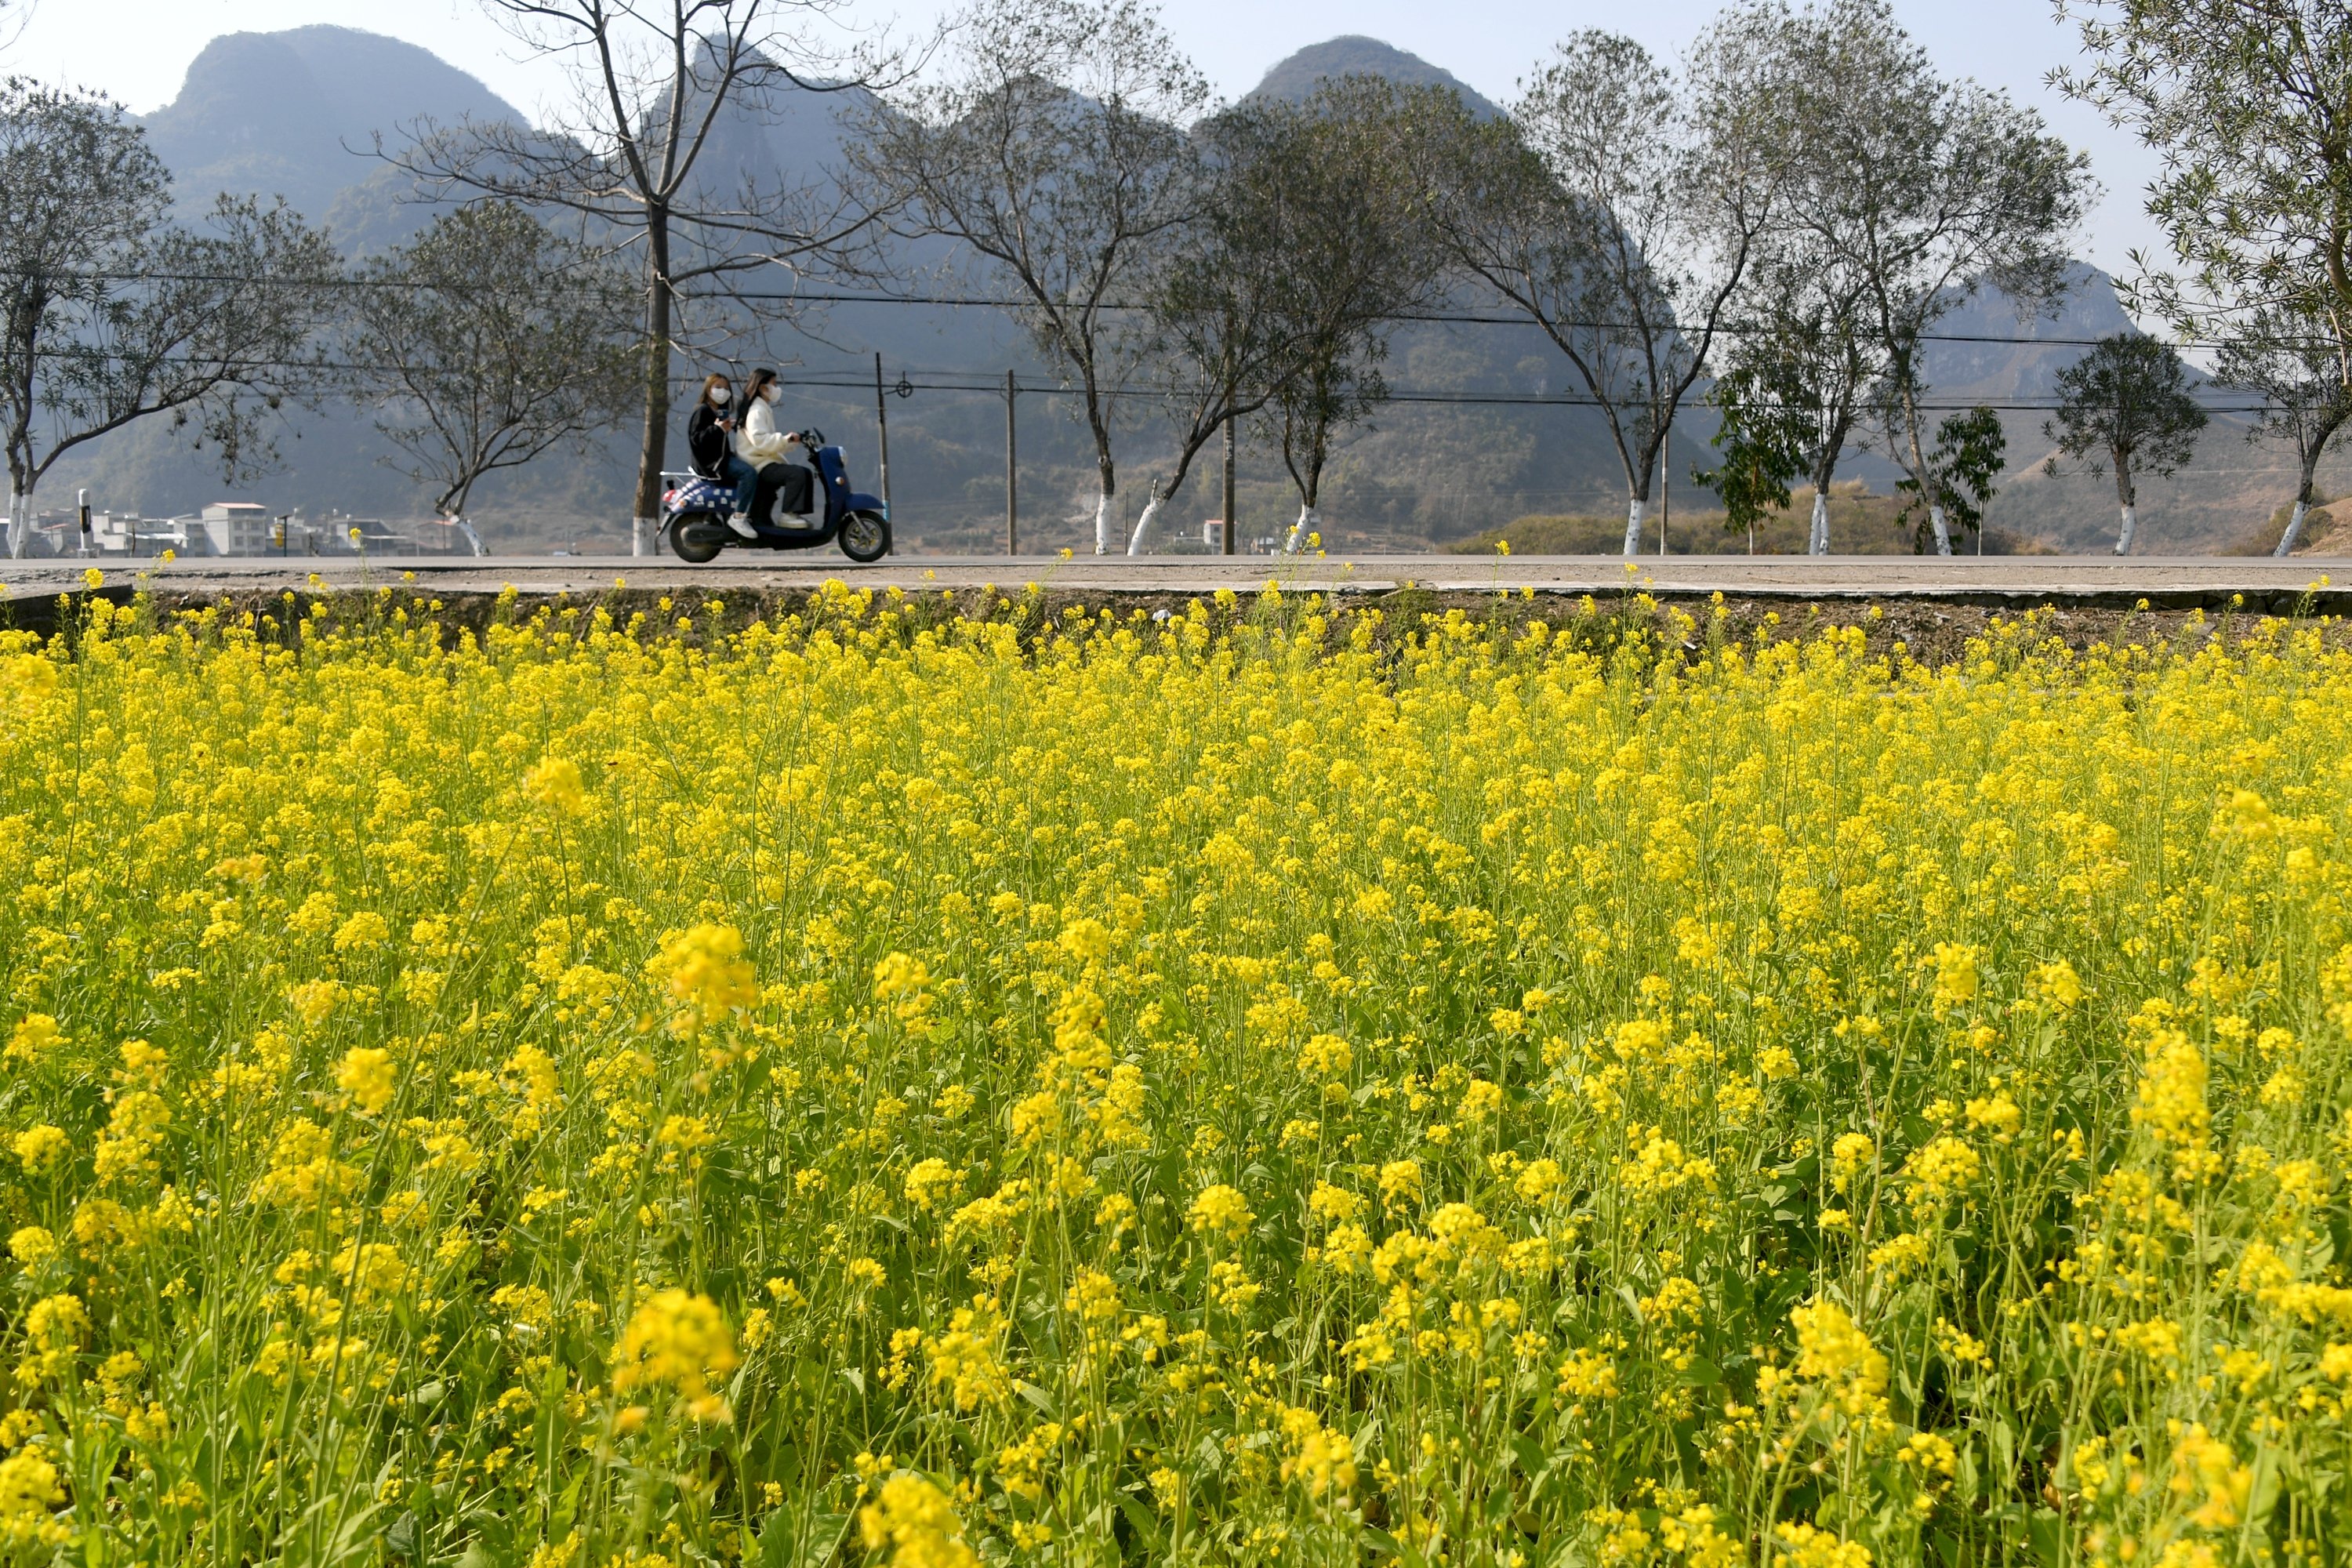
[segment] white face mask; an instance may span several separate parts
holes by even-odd
[[[781,388],[772,384],[762,389],[761,395],[763,401],[771,405],[775,404],[779,399]]]
[[[724,386],[712,388],[709,395],[712,403],[722,406],[730,402],[731,395],[730,389]]]

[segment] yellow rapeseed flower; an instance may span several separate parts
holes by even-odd
[[[390,1105],[397,1090],[397,1074],[390,1052],[377,1047],[353,1047],[345,1053],[335,1068],[335,1081],[362,1115],[378,1116]]]
[[[979,1568],[980,1560],[965,1542],[962,1526],[949,1498],[925,1477],[903,1472],[884,1481],[874,1501],[859,1510],[859,1532],[866,1548],[892,1568]]]
[[[692,1032],[719,1022],[739,1009],[747,1008],[759,998],[752,965],[745,956],[745,946],[740,931],[733,926],[705,921],[667,940],[655,968],[666,979],[675,1005],[671,1026],[680,1032]]]
[[[635,1308],[614,1350],[611,1382],[615,1394],[665,1385],[681,1396],[689,1414],[698,1419],[725,1419],[725,1405],[716,1398],[716,1386],[739,1364],[732,1336],[717,1304],[707,1296],[673,1288],[654,1292]]]
[[[578,764],[567,758],[549,755],[525,772],[521,784],[526,797],[547,810],[563,816],[577,816],[584,811],[586,804],[583,778]]]

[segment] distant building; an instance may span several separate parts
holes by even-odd
[[[250,556],[267,554],[273,548],[275,520],[267,508],[257,503],[227,501],[205,506],[198,519],[209,554],[223,556]]]
[[[1222,552],[1226,526],[1223,520],[1205,520],[1202,526],[1202,542],[1213,550]]]
[[[196,543],[190,540],[188,520],[145,519],[138,514],[100,511],[92,514],[92,537],[95,547],[101,555],[156,557],[167,550],[183,556],[204,552],[206,548],[199,527]]]
[[[362,518],[331,510],[321,523],[314,525],[320,548],[313,552],[360,552],[371,556],[419,554],[420,547],[415,537],[391,525],[381,519]]]

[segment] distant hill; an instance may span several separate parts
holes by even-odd
[[[891,483],[902,549],[990,550],[1002,536],[1004,371],[1020,376],[1021,521],[1026,548],[1087,547],[1093,466],[1074,407],[1011,314],[992,308],[862,303],[814,306],[726,363],[680,358],[680,389],[705,371],[782,366],[790,421],[819,425],[846,447],[854,469],[871,475],[875,455],[874,355],[916,390],[890,402]],[[399,242],[430,218],[402,176],[367,155],[376,131],[394,136],[416,121],[521,118],[479,81],[418,47],[354,29],[322,26],[216,38],[192,65],[179,99],[144,121],[185,214],[209,205],[215,191],[283,195],[356,256]],[[1601,418],[1590,408],[1396,401],[1344,441],[1326,474],[1322,530],[1332,549],[1419,549],[1500,529],[1523,517],[1594,519],[1590,533],[1605,546],[1622,526],[1624,485]],[[1939,343],[1926,366],[1938,403],[2035,404],[2087,339],[2131,328],[2108,279],[2085,267],[2059,317],[2021,322],[1997,294],[1977,298],[1944,323],[1947,333],[2024,341]],[[2150,551],[2252,547],[2285,491],[2284,462],[2273,448],[2245,447],[2243,417],[2218,414],[2196,468],[2177,480],[2142,482],[2141,525]],[[342,405],[289,413],[279,435],[283,468],[242,493],[270,506],[404,519],[423,514],[427,495],[381,465],[384,447],[362,413]],[[625,430],[586,459],[555,458],[489,479],[477,493],[477,517],[494,543],[508,548],[623,535],[635,443]],[[1533,328],[1430,322],[1402,327],[1384,370],[1400,394],[1573,394],[1572,371]],[[185,512],[229,493],[168,421],[154,420],[70,455],[42,487],[42,505],[88,484],[95,505],[155,515]],[[838,171],[845,95],[797,91],[722,122],[708,153],[708,183],[823,180]],[[1990,518],[2019,539],[2094,550],[2114,536],[2112,481],[2082,474],[2044,478],[2040,411],[2006,413],[2011,468]],[[1256,93],[1297,100],[1323,79],[1360,72],[1454,89],[1479,113],[1498,111],[1440,67],[1376,39],[1348,36],[1302,49],[1268,70]],[[1245,538],[1278,534],[1297,508],[1276,444],[1244,431],[1237,512]],[[1121,526],[1130,525],[1168,443],[1151,403],[1123,400],[1118,450]],[[1709,461],[1710,412],[1695,399],[1677,419],[1668,460],[1675,516],[1696,528],[1711,501],[1689,479]],[[887,293],[939,293],[956,257],[943,244],[908,247]],[[1219,510],[1214,461],[1196,466],[1165,531],[1172,548]],[[1883,457],[1856,449],[1840,472],[1885,496],[1897,475]],[[1855,539],[1888,532],[1874,510],[1854,500]],[[2352,464],[2329,464],[2329,493],[2352,492]],[[779,268],[761,286],[789,291],[795,277]],[[1676,549],[1700,542],[1677,522]]]
[[[1926,355],[1926,372],[1939,396],[2003,401],[2049,395],[2057,374],[2084,354],[2083,341],[2139,330],[2117,299],[2113,279],[2094,267],[2079,263],[2069,270],[2069,291],[2056,315],[2021,316],[2011,300],[1996,290],[1985,289],[1944,318],[1935,329],[1941,338]],[[1969,337],[2022,342],[1958,342]]]
[[[382,172],[370,153],[375,133],[395,139],[401,127],[425,116],[448,122],[463,118],[521,121],[523,116],[473,77],[414,45],[349,27],[316,25],[274,33],[232,33],[215,38],[192,62],[178,97],[143,121],[152,146],[174,175],[174,195],[183,212],[205,209],[218,192],[268,198],[278,195],[313,221],[325,217],[341,192]]]
[[[1411,53],[1368,36],[1346,35],[1304,47],[1272,67],[1249,96],[1297,102],[1310,97],[1321,80],[1352,75],[1377,76],[1407,86],[1434,86],[1454,89],[1471,110],[1482,118],[1499,117],[1499,109],[1447,71]]]

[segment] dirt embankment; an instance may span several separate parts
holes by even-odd
[[[1197,601],[1222,625],[1274,614],[1295,619],[1318,607],[1342,635],[1350,616],[1377,610],[1384,643],[1452,611],[1511,627],[1539,620],[1575,640],[1612,647],[1646,628],[1660,647],[1696,650],[1710,640],[1808,640],[1832,629],[1859,627],[1873,653],[1893,656],[1899,648],[1926,664],[1949,663],[1999,626],[2031,621],[2035,637],[2080,651],[2100,645],[2195,649],[2217,637],[2229,643],[2251,635],[2269,618],[2252,612],[1982,604],[1905,597],[1835,596],[1810,602],[1780,595],[1666,599],[1434,591],[1410,587],[1324,600],[1308,591],[1285,595],[1277,610],[1247,595],[1225,607],[1190,593],[949,590],[904,599],[905,625],[917,627],[961,620],[1006,621],[1030,638],[1050,625],[1075,631],[1077,622],[1149,623],[1188,613]],[[537,620],[553,633],[583,633],[601,608],[617,625],[698,641],[760,621],[842,616],[845,609],[818,588],[755,589],[727,587],[687,596],[639,589],[526,597],[469,592],[159,594],[138,600],[119,589],[0,605],[0,627],[77,640],[94,597],[153,626],[184,616],[251,624],[273,639],[289,637],[292,622],[314,617],[343,630],[435,622],[450,637]],[[2352,636],[2352,623],[2336,616],[2288,617]]]

